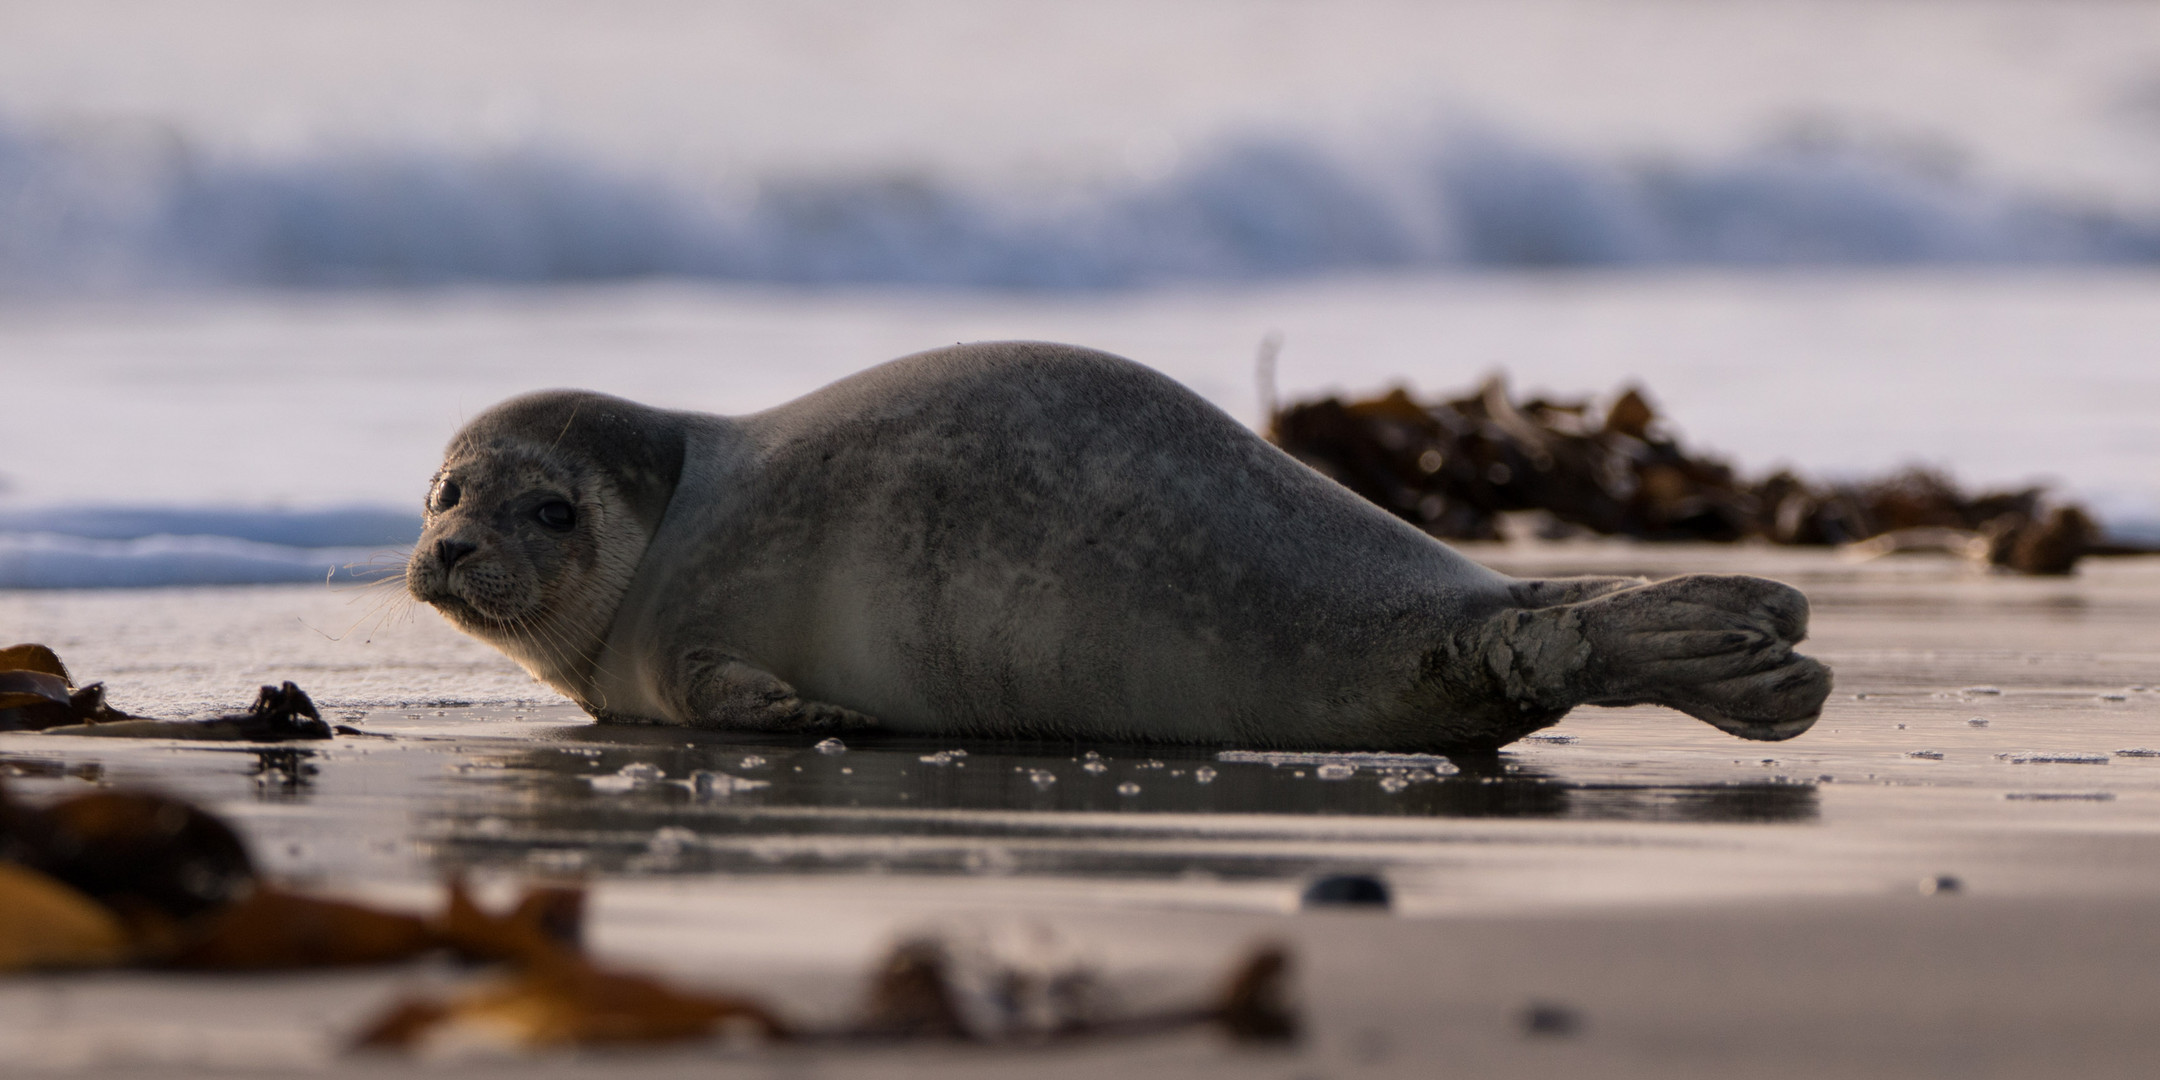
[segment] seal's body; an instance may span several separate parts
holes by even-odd
[[[557,391],[513,399],[475,420],[452,444],[408,578],[410,589],[602,718],[769,730],[879,730],[926,735],[1195,742],[1308,748],[1435,749],[1497,746],[1555,721],[1575,704],[1669,703],[1746,738],[1789,738],[1812,723],[1830,686],[1826,668],[1790,651],[1804,633],[1806,601],[1788,587],[1753,578],[1515,580],[1484,568],[1290,458],[1162,374],[1113,356],[1066,346],[1015,343],[956,347],[893,361],[766,412],[735,418],[662,411],[595,394]]]

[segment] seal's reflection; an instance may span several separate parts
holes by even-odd
[[[494,767],[460,774],[475,783],[432,824],[438,851],[452,863],[522,859],[537,847],[595,869],[713,870],[908,869],[980,871],[983,858],[1006,859],[997,869],[1028,870],[1030,858],[1053,858],[1058,872],[1206,872],[1229,876],[1296,872],[1249,852],[1226,859],[1197,853],[1216,829],[1198,818],[1222,818],[1222,836],[1249,836],[1271,818],[1508,818],[1653,822],[1797,822],[1820,815],[1815,785],[1774,781],[1693,785],[1584,784],[1566,780],[1498,754],[1479,756],[1219,754],[1190,748],[880,742],[824,749],[735,738],[684,743],[684,732],[636,733],[586,726],[565,731],[554,744],[508,754]],[[957,841],[1026,838],[1034,853],[985,856]],[[1193,848],[1140,853],[1128,840],[1195,842]],[[1054,857],[1035,850],[1052,841],[1063,845]]]

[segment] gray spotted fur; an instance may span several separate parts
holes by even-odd
[[[453,443],[444,475],[513,474],[468,513],[433,514],[414,561],[414,592],[460,619],[462,573],[484,576],[490,550],[525,551],[549,540],[518,520],[532,484],[585,483],[580,512],[615,523],[579,560],[527,555],[526,588],[547,592],[549,573],[610,579],[557,600],[604,611],[608,619],[526,616],[554,640],[536,644],[503,619],[476,629],[602,719],[783,731],[883,730],[924,735],[1163,741],[1306,748],[1435,749],[1496,747],[1554,722],[1577,704],[1666,703],[1746,738],[1786,739],[1812,724],[1831,685],[1827,668],[1791,651],[1805,633],[1806,601],[1791,587],[1747,576],[1519,581],[1484,568],[1296,462],[1164,375],[1107,354],[1061,345],[1004,342],[937,350],[885,364],[763,413],[734,418],[656,410],[596,394],[559,391],[510,400],[478,419]],[[451,574],[430,571],[435,542],[449,536],[483,545]],[[599,571],[604,554],[635,559],[626,585]]]

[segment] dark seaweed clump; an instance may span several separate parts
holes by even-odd
[[[1821,484],[1784,470],[1751,482],[1719,458],[1684,448],[1639,388],[1628,387],[1602,412],[1586,401],[1515,400],[1497,375],[1468,395],[1418,402],[1400,387],[1375,398],[1347,401],[1334,397],[1290,404],[1272,415],[1268,437],[1292,455],[1436,537],[1454,540],[1500,540],[1506,516],[1530,511],[1537,534],[1554,539],[1586,533],[1659,541],[1734,542],[1755,539],[1789,545],[1873,544],[1881,550],[1946,549],[2010,570],[2036,574],[2068,574],[2085,555],[2129,553],[2133,548],[2107,542],[2083,508],[2053,500],[2043,487],[1969,494],[1942,473],[1915,467],[1881,479]]]

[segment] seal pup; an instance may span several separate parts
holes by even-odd
[[[408,590],[602,719],[761,731],[1183,742],[1308,749],[1489,750],[1555,722],[1576,705],[1666,704],[1746,739],[1788,739],[1812,725],[1831,686],[1829,670],[1792,649],[1805,636],[1807,601],[1787,585],[1746,576],[1519,580],[1488,570],[1293,459],[1162,373],[1078,346],[1020,342],[955,346],[894,360],[767,411],[737,418],[664,410],[586,391],[548,391],[510,399],[475,419],[452,440],[426,503],[426,527],[407,569]]]

